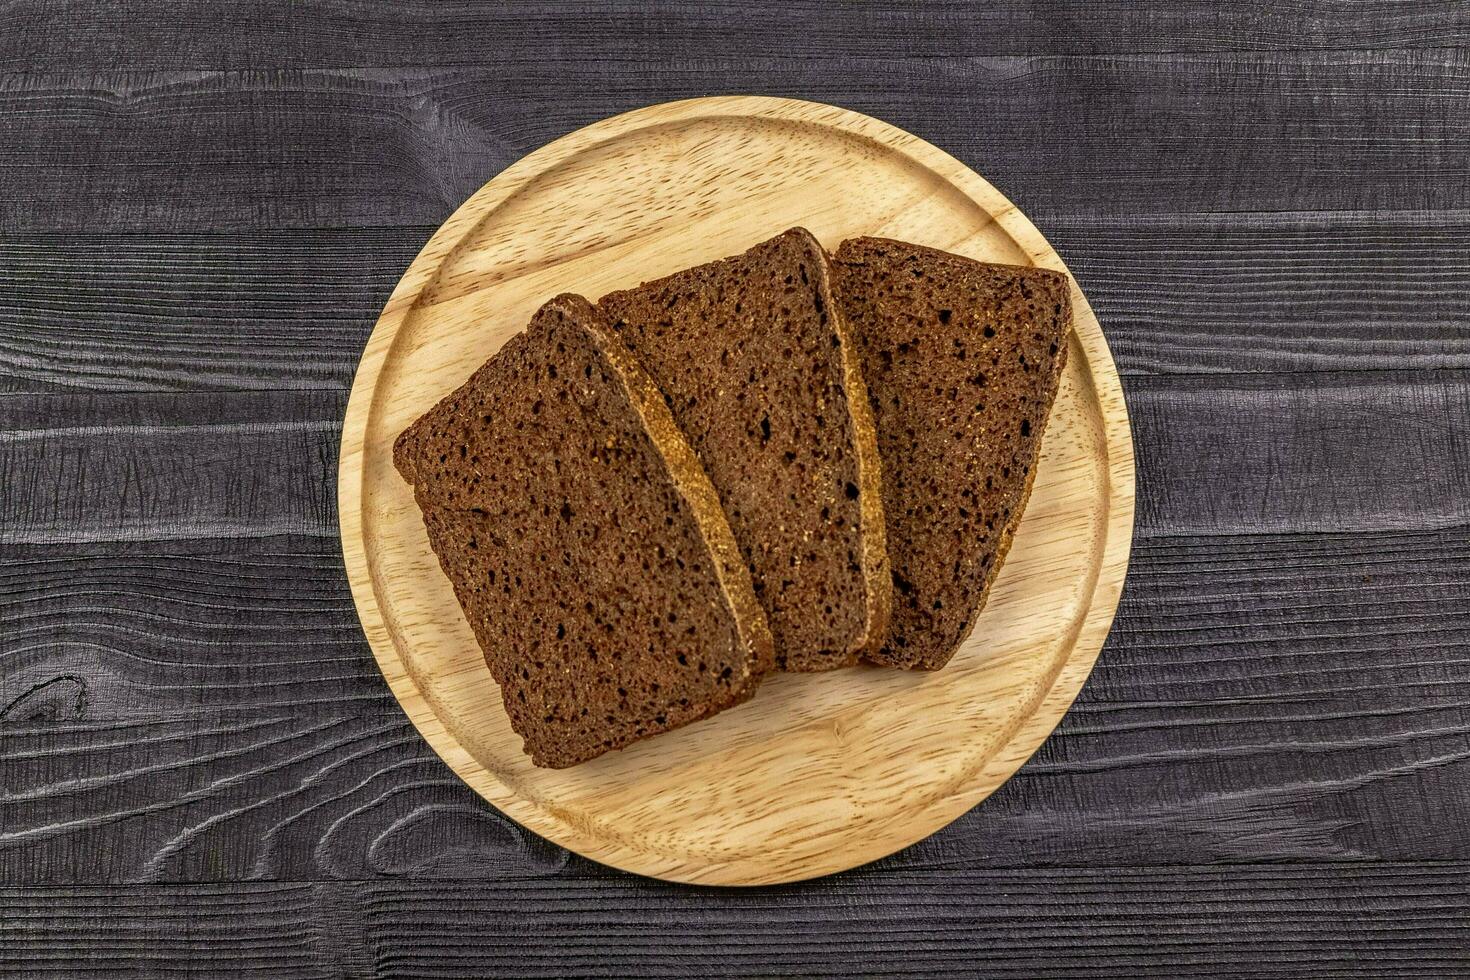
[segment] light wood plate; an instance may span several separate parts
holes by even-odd
[[[390,464],[393,438],[517,332],[543,301],[564,290],[592,297],[742,250],[793,225],[805,225],[829,248],[856,234],[900,238],[989,260],[1066,269],[1039,231],[986,181],[937,148],[878,120],[834,107],[780,99],[740,97],[692,100],[646,108],[587,126],[523,158],[478,191],[433,236],[394,291],[366,347],[347,408],[338,480],[345,563],[366,635],[395,696],[428,742],[467,784],[522,825],[585,856],[633,872],[690,883],[756,884],[792,881],[843,870],[891,853],[937,831],[995,790],[1046,739],[1087,678],[1113,618],[1127,566],[1135,502],[1132,445],[1119,379],[1096,318],[1074,284],[1075,334],[1031,499],[1010,553],[972,637],[944,671],[920,674],[865,667],[825,674],[771,676],[748,704],[566,771],[533,768],[501,707],[500,694],[430,547],[410,490]]]

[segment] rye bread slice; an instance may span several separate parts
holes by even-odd
[[[860,350],[883,463],[884,498],[894,604],[888,635],[870,660],[902,668],[936,669],[946,664],[970,632],[1006,554],[1028,498],[1043,434],[1066,359],[1071,310],[1067,277],[1051,270],[982,263],[922,246],[873,238],[844,241],[834,257],[834,276],[842,307]]]
[[[778,667],[793,671],[823,671],[852,663],[884,634],[890,598],[876,441],[858,361],[832,294],[828,257],[808,231],[797,228],[731,257],[603,297],[598,304],[663,392],[676,420],[701,459],[721,500],[774,636]]]
[[[588,301],[570,295],[557,297],[463,385],[398,436],[394,463],[413,487],[432,544],[501,691],[512,724],[536,765],[560,769],[717,712],[748,698],[773,660],[770,634],[715,492],[650,380]]]

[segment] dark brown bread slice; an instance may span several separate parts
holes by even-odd
[[[842,306],[861,353],[882,458],[888,545],[895,595],[888,637],[870,659],[893,666],[936,669],[946,664],[971,630],[1009,547],[1029,494],[1044,431],[1066,359],[1071,310],[1067,277],[1049,270],[981,263],[956,255],[896,241],[864,238],[845,241],[834,256],[834,276]]]
[[[510,720],[536,765],[559,769],[714,713],[748,698],[773,660],[770,634],[715,492],[653,385],[589,303],[578,296],[561,296],[545,304],[524,333],[512,339],[464,384],[401,434],[395,445],[395,464],[414,488],[434,548],[499,685]]]
[[[891,591],[887,573],[876,444],[859,365],[831,292],[828,258],[814,238],[803,229],[792,229],[741,254],[603,297],[598,304],[668,398],[669,406],[709,473],[751,572],[775,639],[778,667],[796,671],[826,670],[852,663],[884,634]]]

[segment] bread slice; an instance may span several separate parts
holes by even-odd
[[[778,667],[794,671],[819,671],[851,664],[884,634],[891,591],[887,574],[876,441],[857,358],[832,294],[827,256],[809,232],[796,228],[734,256],[603,297],[598,304],[662,390],[674,416],[707,469],[751,573],[774,636]]]
[[[1028,500],[1044,430],[1066,359],[1071,310],[1067,277],[1049,270],[982,263],[940,251],[896,241],[864,238],[845,241],[834,256],[834,275],[843,311],[857,340],[877,429],[883,472],[887,537],[895,595],[888,636],[870,659],[896,667],[936,669],[946,664],[972,629]]]
[[[651,382],[587,300],[567,294],[545,304],[524,333],[512,339],[465,383],[398,437],[394,463],[413,487],[430,539],[498,684],[512,725],[537,765],[559,769],[704,717],[749,698],[772,659],[771,636],[715,492]]]

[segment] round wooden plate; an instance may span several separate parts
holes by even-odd
[[[1075,333],[1029,506],[975,633],[944,671],[912,674],[865,666],[826,674],[769,676],[752,702],[566,771],[535,769],[508,724],[498,690],[430,547],[411,492],[390,463],[393,438],[522,328],[543,301],[564,290],[595,297],[746,248],[793,225],[805,225],[829,248],[857,234],[902,238],[988,260],[1066,269],[1039,231],[986,181],[937,148],[878,120],[834,107],[769,97],[698,99],[650,107],[587,126],[521,159],[478,191],[433,236],[394,291],[366,347],[347,406],[338,492],[346,566],[367,638],[397,699],[428,742],[471,787],[522,825],[580,854],[629,871],[678,881],[727,884],[775,884],[840,871],[889,854],[940,829],[999,787],[1051,732],[1087,678],[1114,616],[1128,560],[1134,509],[1133,454],[1119,379],[1098,322],[1074,285]]]

